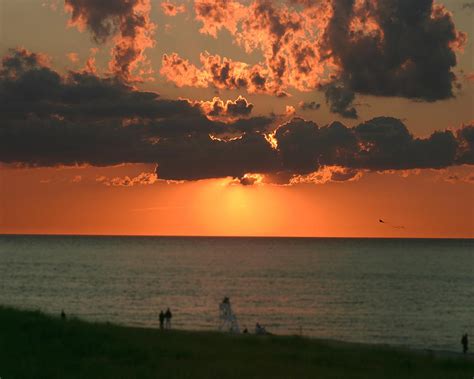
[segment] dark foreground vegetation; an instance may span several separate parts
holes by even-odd
[[[454,354],[436,354],[375,346],[323,341],[298,337],[240,335],[227,335],[209,332],[164,331],[85,322],[73,319],[64,320],[37,312],[0,307],[0,377],[4,379],[25,378],[280,378],[385,378],[471,379],[474,375],[474,362],[471,357]]]

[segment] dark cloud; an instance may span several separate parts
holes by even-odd
[[[358,118],[357,110],[352,105],[355,98],[355,93],[351,90],[339,84],[332,83],[322,87],[325,94],[326,101],[329,105],[330,111],[333,113],[340,114],[342,117],[354,119]]]
[[[241,96],[239,96],[235,101],[230,100],[224,101],[218,97],[214,97],[211,101],[204,101],[196,102],[201,108],[206,115],[213,117],[244,117],[249,116],[253,108],[253,104],[249,103],[248,100]]]
[[[457,131],[457,135],[459,142],[459,156],[458,161],[462,164],[474,164],[474,124],[470,124]]]
[[[116,78],[100,78],[90,73],[82,72],[70,72],[65,78],[42,64],[37,55],[23,50],[13,50],[2,61],[0,91],[0,110],[3,119],[23,119],[34,116],[40,118],[56,116],[69,118],[92,119],[146,117],[150,118],[169,117],[176,115],[187,117],[199,115],[200,111],[190,106],[186,100],[161,100],[156,93],[136,91]]]
[[[280,154],[285,168],[288,168],[292,173],[300,175],[308,174],[317,170],[322,166],[355,166],[359,158],[360,148],[358,144],[358,139],[353,129],[348,128],[339,122],[335,122],[327,126],[319,127],[316,123],[299,118],[296,118],[283,125],[276,131],[275,136]]]
[[[465,127],[458,132],[458,138],[450,131],[439,131],[424,139],[414,137],[400,120],[388,117],[378,117],[349,129],[340,123],[333,123],[328,126],[319,128],[315,123],[299,119],[295,119],[279,128],[275,135],[285,168],[289,168],[293,172],[299,174],[306,174],[316,170],[321,166],[340,166],[355,169],[378,171],[389,170],[399,170],[421,168],[442,168],[463,163],[472,163],[473,146],[472,127]]]
[[[363,6],[357,8],[355,0],[336,0],[332,2],[333,14],[325,33],[325,42],[328,53],[342,69],[340,78],[344,83],[346,88],[357,93],[381,96],[397,96],[428,101],[445,99],[453,96],[453,85],[456,79],[452,69],[456,64],[455,48],[460,48],[465,40],[465,34],[457,32],[451,15],[442,5],[434,5],[433,0],[387,0],[371,2],[362,2]],[[363,25],[360,30],[354,27],[354,23]]]
[[[103,43],[118,32],[124,19],[133,13],[133,8],[139,2],[136,0],[129,1],[113,0],[98,1],[90,0],[65,0],[65,7],[71,11],[71,23],[78,23],[82,26],[86,26],[92,33],[93,39],[98,43]]]
[[[152,36],[155,26],[150,20],[150,0],[65,0],[65,9],[71,13],[70,24],[77,26],[80,30],[87,29],[91,32],[93,40],[97,43],[102,44],[113,38],[115,43],[112,52],[112,58],[109,64],[110,71],[125,80],[140,80],[140,76],[132,77],[132,71],[136,69],[139,64],[147,64],[144,50],[155,45]]]
[[[372,170],[379,170],[425,168],[442,168],[456,164],[458,142],[451,131],[435,132],[429,137],[425,139],[414,138],[403,123],[399,120],[385,117],[380,117],[361,124],[353,129],[362,148],[358,155],[358,159],[353,167],[366,167]]]
[[[269,173],[280,170],[277,150],[273,150],[262,135],[254,133],[248,133],[239,138],[226,141],[209,139],[206,135],[199,135],[189,138],[170,139],[157,146],[158,153],[157,155],[158,161],[157,173],[159,178],[174,180],[195,180],[207,178],[231,177],[240,178],[250,172],[256,172]]]
[[[234,101],[231,101],[227,103],[227,110],[228,114],[235,116],[248,116],[251,112],[253,108],[253,104],[249,103],[246,99],[240,96]]]
[[[157,163],[157,174],[160,179],[193,180],[231,176],[248,185],[261,179],[248,173],[264,174],[276,182],[288,182],[293,176],[309,174],[325,167],[340,167],[344,169],[332,169],[331,181],[349,180],[357,176],[358,170],[396,170],[422,168],[441,168],[462,164],[474,164],[474,125],[468,125],[454,133],[448,130],[437,132],[426,138],[415,138],[400,120],[386,117],[375,118],[350,129],[338,121],[320,128],[316,123],[296,118],[278,127],[274,132],[274,119],[266,117],[239,118],[228,122],[209,119],[200,106],[185,100],[165,100],[154,93],[138,91],[116,79],[100,78],[89,73],[73,72],[63,76],[41,63],[40,56],[18,49],[4,58],[0,73],[0,162],[36,166],[48,166],[86,164],[104,166],[126,163]],[[232,103],[236,108],[233,112],[237,115],[245,114],[250,106],[247,101],[237,99]]]
[[[309,110],[319,110],[321,105],[320,104],[315,102],[316,101],[307,102],[303,102],[303,101],[298,104],[298,105],[300,109],[304,111]]]
[[[318,168],[318,159],[315,147],[318,135],[318,127],[315,123],[298,118],[294,118],[292,121],[282,125],[275,133],[275,137],[284,167],[288,170],[297,174],[305,174],[314,171]]]
[[[102,166],[124,163],[159,163],[161,176],[166,175],[170,178],[191,179],[205,178],[214,173],[225,176],[225,169],[239,177],[245,174],[253,160],[260,161],[265,169],[265,156],[275,154],[262,135],[271,125],[272,119],[264,117],[240,119],[227,123],[209,120],[198,106],[185,100],[174,100],[160,99],[156,93],[137,91],[117,79],[97,77],[89,73],[73,72],[63,76],[41,64],[37,55],[21,50],[13,50],[4,58],[0,74],[0,161],[8,163],[20,163],[33,166],[43,166],[88,164]],[[253,106],[243,98],[226,104],[232,114],[248,114]],[[239,139],[231,141],[219,140],[219,136],[238,134]],[[229,166],[212,169],[213,164],[220,161],[227,162]],[[239,156],[240,151],[247,153],[246,160]]]
[[[48,58],[42,54],[31,52],[23,48],[19,48],[15,49],[10,49],[9,54],[2,58],[2,65],[0,71],[1,77],[7,77],[14,78],[19,75],[31,69],[36,68],[39,66],[47,66]]]
[[[255,175],[245,175],[239,179],[239,183],[242,185],[247,186],[251,186],[259,182],[259,177]]]

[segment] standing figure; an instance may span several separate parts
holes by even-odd
[[[163,330],[164,326],[165,315],[162,309],[159,314],[159,320],[160,326],[160,330]]]
[[[258,335],[263,335],[267,334],[265,327],[261,325],[257,322],[256,325],[255,330],[255,334]]]
[[[167,309],[164,316],[165,318],[165,328],[167,329],[171,329],[171,324],[172,314],[169,307]]]
[[[63,309],[61,312],[61,319],[64,320],[66,319],[66,315]]]
[[[240,333],[240,329],[238,324],[236,315],[233,312],[231,306],[229,297],[225,297],[219,306],[220,315],[219,317],[221,321],[219,328],[220,331],[223,331],[235,333]]]
[[[462,336],[461,343],[463,347],[463,353],[466,354],[468,350],[468,334],[466,333]]]

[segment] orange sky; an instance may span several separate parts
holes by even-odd
[[[457,164],[445,169],[429,169],[379,172],[363,169],[351,180],[336,182],[320,178],[311,183],[297,184],[256,183],[245,187],[229,177],[192,181],[168,181],[157,178],[154,173],[155,165],[134,163],[102,167],[24,167],[0,162],[0,233],[33,233],[163,235],[372,237],[474,237],[474,167],[468,164]],[[302,88],[303,79],[285,77],[287,97],[278,97],[272,86],[260,93],[251,86],[243,88],[220,87],[209,79],[209,73],[198,57],[206,51],[254,67],[259,64],[265,72],[268,52],[267,36],[263,34],[257,48],[245,48],[252,40],[237,25],[245,15],[237,5],[234,14],[226,16],[226,26],[219,27],[196,16],[194,8],[200,1],[171,1],[181,8],[171,11],[159,6],[161,1],[139,1],[147,16],[146,27],[138,31],[136,39],[131,41],[117,34],[102,44],[95,42],[83,18],[71,22],[72,13],[65,11],[61,1],[42,2],[5,0],[0,3],[0,56],[5,56],[10,48],[23,47],[30,51],[45,53],[49,58],[51,67],[63,74],[70,70],[81,70],[88,62],[96,67],[95,75],[105,77],[114,73],[136,89],[160,93],[160,99],[187,99],[194,101],[209,101],[216,96],[226,101],[242,96],[253,106],[252,116],[273,115],[277,123],[288,122],[295,114],[285,114],[286,109],[295,109],[297,116],[325,125],[339,120],[349,127],[378,116],[389,116],[401,119],[415,137],[425,138],[438,130],[456,130],[474,121],[473,48],[472,38],[474,10],[463,9],[459,1],[449,0],[442,2],[452,13],[457,29],[467,34],[464,52],[456,51],[458,63],[453,70],[460,82],[454,97],[435,101],[419,101],[400,96],[388,97],[356,92],[355,103],[359,119],[348,119],[331,111],[323,92],[314,89],[318,84],[310,83],[313,89]],[[204,85],[183,85],[179,75],[172,80],[161,69],[164,55],[174,53],[190,62],[208,82]],[[129,72],[123,72],[113,49],[121,43],[134,48],[138,55]],[[299,103],[313,101],[321,105],[318,109],[300,109]],[[146,77],[144,82],[132,82],[135,75]],[[240,46],[239,38],[246,40]]]
[[[407,178],[399,174],[367,174],[358,181],[349,183],[305,184],[290,186],[261,185],[247,186],[229,184],[231,179],[210,180],[184,183],[158,182],[150,185],[120,186],[108,186],[95,181],[105,173],[117,176],[126,172],[132,176],[147,169],[133,166],[112,168],[24,169],[2,169],[1,208],[0,230],[5,233],[117,234],[168,235],[254,235],[258,236],[411,237],[474,237],[474,202],[472,184],[448,182],[449,172],[437,172],[411,173]],[[405,229],[398,229],[379,223],[379,218]],[[463,172],[472,172],[467,168],[463,168]]]

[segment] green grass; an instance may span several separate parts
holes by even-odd
[[[385,347],[333,342],[297,337],[237,335],[228,335],[210,332],[161,331],[154,329],[134,328],[108,324],[90,323],[74,319],[63,320],[37,312],[0,307],[0,379],[29,378],[342,378],[387,379],[392,378],[469,379],[474,376],[474,361],[470,358],[454,355],[448,357]]]

